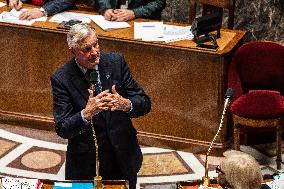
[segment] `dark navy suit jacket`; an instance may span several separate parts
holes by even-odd
[[[75,8],[75,0],[44,0],[44,5],[42,6],[45,10],[47,12],[48,16],[51,16],[58,13],[65,11],[65,10]],[[30,3],[33,1],[29,0],[22,0],[22,2],[26,3]]]
[[[116,84],[119,94],[126,98],[131,99],[133,110],[129,113],[121,111],[105,111],[98,114],[93,118],[99,146],[99,152],[100,162],[104,161],[103,157],[107,157],[107,154],[104,154],[104,149],[100,148],[104,140],[109,140],[111,149],[114,149],[116,158],[120,167],[129,178],[138,173],[142,163],[142,154],[136,137],[137,131],[133,126],[130,118],[144,115],[150,111],[151,107],[150,99],[136,81],[132,77],[128,67],[122,55],[115,53],[111,53],[101,52],[99,67],[100,77],[103,90],[110,89],[113,84]],[[88,91],[89,85],[83,74],[73,58],[66,64],[55,72],[51,77],[51,81],[53,92],[55,126],[57,134],[63,138],[68,139],[68,144],[66,156],[66,179],[89,179],[95,177],[95,149],[91,127],[82,120],[80,112],[85,106],[89,96]],[[99,167],[103,171],[104,167]]]

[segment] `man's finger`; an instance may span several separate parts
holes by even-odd
[[[115,85],[112,85],[112,92],[114,95],[118,94],[116,90]]]
[[[88,89],[89,95],[89,97],[93,97],[93,90]]]
[[[20,20],[24,20],[28,18],[28,15],[26,14],[23,15],[19,17]]]

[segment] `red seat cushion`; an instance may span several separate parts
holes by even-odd
[[[284,97],[280,95],[280,92],[268,90],[252,90],[247,93],[242,95],[232,103],[231,108],[232,113],[239,116],[247,118],[258,119],[270,119],[279,117],[284,116]]]

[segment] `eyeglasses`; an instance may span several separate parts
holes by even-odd
[[[221,169],[219,165],[217,165],[216,168],[216,173],[220,173],[225,174]]]

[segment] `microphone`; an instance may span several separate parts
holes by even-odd
[[[94,94],[96,90],[95,91],[96,87],[96,83],[98,78],[98,75],[96,71],[94,70],[90,73],[89,84],[90,84],[90,88],[93,92],[93,94]]]
[[[228,88],[225,94],[225,102],[224,106],[228,106],[230,104],[228,104],[232,98],[233,96],[233,92],[232,88]]]
[[[94,70],[90,73],[90,77],[89,81],[90,85],[94,84],[95,85],[97,81],[98,77],[98,75],[96,71]]]
[[[209,186],[210,184],[210,179],[208,175],[208,157],[210,152],[212,148],[212,146],[216,139],[219,133],[220,132],[223,125],[223,121],[227,108],[228,107],[231,100],[233,96],[233,92],[232,88],[228,88],[225,94],[225,97],[224,106],[220,122],[218,130],[210,144],[208,150],[206,154],[205,165],[205,176],[202,177],[202,185],[205,186]]]
[[[102,182],[102,176],[100,176],[99,163],[99,153],[98,155],[99,148],[97,138],[93,121],[93,119],[91,119],[91,125],[93,137],[94,142],[96,150],[96,157],[95,161],[96,165],[96,176],[94,178],[94,189],[103,189],[104,187],[103,183]],[[95,93],[97,78],[98,80],[98,74],[95,69],[90,74],[89,85],[90,83],[90,89]]]

